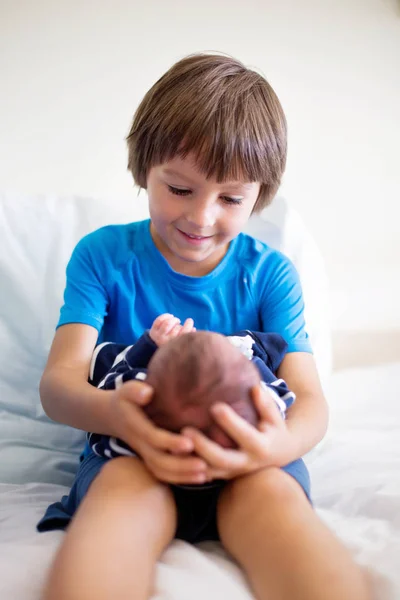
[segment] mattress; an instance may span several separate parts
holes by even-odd
[[[318,514],[348,546],[356,559],[368,572],[378,600],[400,599],[400,447],[398,434],[400,427],[400,363],[395,362],[377,366],[342,370],[334,374],[327,393],[331,409],[329,432],[321,444],[306,457],[313,483],[313,497]],[[64,534],[60,532],[37,534],[34,527],[47,505],[68,491],[65,486],[46,483],[0,484],[0,599],[5,600],[39,600],[41,588],[53,556]],[[252,595],[240,570],[217,543],[207,541],[194,547],[176,539],[164,553],[157,565],[152,600],[203,600],[205,596],[210,600],[228,597],[232,600],[250,600]]]

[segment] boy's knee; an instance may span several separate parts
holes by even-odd
[[[119,457],[106,462],[90,489],[89,494],[96,505],[101,503],[102,513],[106,513],[113,519],[117,514],[119,519],[126,519],[126,523],[132,520],[136,523],[138,519],[147,532],[149,538],[154,523],[154,535],[157,540],[160,535],[167,540],[172,539],[176,526],[177,517],[175,501],[171,489],[166,485],[158,481],[149,471],[146,466],[140,459],[132,457]],[[158,519],[153,519],[156,514]]]
[[[296,513],[306,497],[299,484],[289,475],[278,468],[270,467],[251,474],[240,477],[230,482],[223,490],[220,496],[217,509],[217,520],[219,535],[224,546],[235,556],[250,548],[260,534],[274,528],[278,520],[287,518],[289,514]]]
[[[251,474],[240,477],[231,481],[224,489],[219,499],[218,510],[219,517],[223,518],[226,513],[236,516],[240,521],[243,517],[244,513],[248,515],[255,514],[259,509],[266,510],[270,509],[275,505],[281,507],[297,506],[299,501],[307,501],[304,493],[300,486],[295,479],[277,467],[268,467]]]
[[[110,498],[114,493],[118,495],[125,492],[128,494],[146,492],[148,501],[154,497],[162,501],[172,500],[173,496],[172,493],[166,485],[158,481],[149,471],[143,461],[138,458],[132,457],[119,457],[106,462],[95,481],[97,487],[107,490],[107,497]],[[148,494],[151,490],[155,492],[153,496]]]

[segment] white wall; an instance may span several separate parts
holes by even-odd
[[[227,0],[178,1],[89,0],[0,0],[0,188],[35,192],[76,193],[116,199],[132,195],[132,202],[138,202],[126,166],[125,139],[134,110],[146,90],[174,61],[191,52],[206,50],[225,51],[262,70],[275,88],[286,110],[290,129],[288,166],[282,191],[305,217],[325,256],[335,298],[334,326],[344,329],[400,327],[398,300],[400,289],[400,155],[400,7],[396,0]]]

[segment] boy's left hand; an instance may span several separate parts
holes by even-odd
[[[226,403],[219,403],[213,406],[211,410],[215,420],[220,426],[238,445],[238,449],[226,449],[211,440],[199,431],[191,427],[183,428],[182,433],[193,440],[195,453],[206,461],[209,466],[207,476],[209,480],[218,479],[231,479],[269,466],[282,467],[296,459],[296,442],[268,391],[259,386],[253,388],[252,393],[253,401],[260,416],[260,420],[257,429],[241,417]]]

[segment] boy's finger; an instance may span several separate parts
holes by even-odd
[[[223,469],[230,469],[243,468],[247,461],[245,453],[237,450],[225,449],[217,443],[204,436],[201,432],[191,428],[185,428],[181,431],[193,440],[195,452],[208,463],[207,464],[214,468]]]
[[[233,473],[228,476],[228,474],[227,470],[214,468],[208,468],[206,473],[207,477],[207,481],[211,481],[217,479],[229,479],[234,477]]]
[[[120,393],[122,394],[135,404],[139,406],[143,406],[148,404],[151,400],[154,392],[153,388],[145,382],[137,380],[131,380],[124,383],[121,389]]]
[[[147,440],[149,444],[156,448],[178,454],[192,452],[194,448],[193,440],[181,434],[176,434],[155,426],[151,423],[152,427],[148,434]]]
[[[192,440],[180,434],[173,433],[164,429],[157,427],[149,417],[143,411],[137,401],[137,389],[134,399],[134,407],[136,404],[136,411],[132,414],[131,427],[133,434],[136,438],[140,437],[144,442],[153,447],[168,451],[175,451],[180,453],[191,452],[194,447]],[[132,400],[132,389],[134,385],[148,388],[150,391],[150,401],[153,388],[140,382],[131,381],[124,384],[123,389],[123,393],[129,393],[128,397]],[[132,440],[132,446],[135,446],[134,440]],[[143,401],[143,405],[147,403]]]
[[[205,472],[198,473],[194,473],[177,474],[172,472],[164,471],[161,469],[153,468],[152,471],[155,477],[160,481],[168,484],[179,485],[194,485],[192,486],[203,484],[207,481],[207,477]]]
[[[210,410],[214,419],[223,430],[237,443],[238,447],[250,452],[259,450],[259,432],[253,425],[249,423],[233,410],[231,406],[223,403],[219,403],[212,406]]]
[[[280,413],[272,396],[267,389],[266,389],[262,385],[253,387],[251,391],[252,399],[254,403],[256,409],[260,417],[260,421],[266,421],[270,423],[274,423],[278,419],[280,422],[281,418]]]
[[[171,455],[147,446],[144,457],[145,461],[149,463],[151,470],[161,479],[173,483],[192,483],[199,483],[199,475],[204,483],[206,479],[207,466],[204,460],[197,457],[179,457]]]
[[[162,471],[167,472],[172,476],[173,475],[189,476],[201,473],[205,474],[207,467],[205,461],[197,457],[180,457],[164,453],[159,453],[153,457],[156,461],[158,466]]]
[[[168,484],[177,485],[190,485],[194,486],[203,484],[208,481],[206,475],[202,473],[193,475],[194,474],[178,475],[167,475],[161,472],[158,476],[155,474],[158,479]]]

